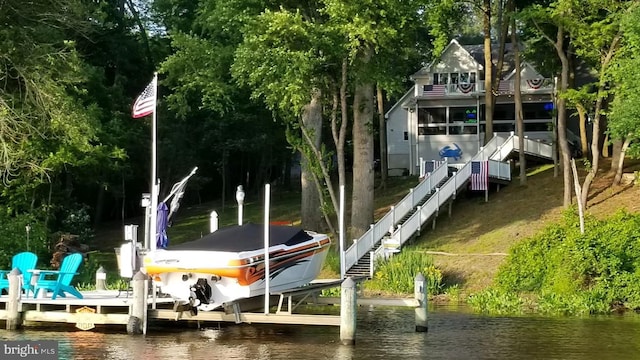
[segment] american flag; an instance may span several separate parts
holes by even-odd
[[[444,164],[444,161],[430,160],[432,161],[426,161],[425,164],[425,171],[426,173],[430,173],[443,164]]]
[[[155,76],[151,83],[149,83],[142,93],[138,97],[135,102],[132,109],[132,118],[140,118],[149,115],[155,111],[156,103],[156,80]]]
[[[498,87],[498,92],[501,93],[509,93],[513,92],[512,85],[512,81],[506,80],[500,80]]]
[[[471,161],[471,190],[488,190],[488,160],[483,161]]]
[[[426,96],[444,96],[445,94],[446,85],[425,85],[423,89],[423,95]]]

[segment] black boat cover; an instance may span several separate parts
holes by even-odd
[[[238,252],[243,251],[251,251],[260,249],[264,249],[264,225],[254,224],[246,224],[239,226],[226,227],[206,235],[199,239],[167,247],[167,250],[195,251],[199,250],[206,251]],[[313,238],[301,228],[291,226],[269,225],[269,246],[282,245],[292,246]]]

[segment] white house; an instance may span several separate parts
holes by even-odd
[[[484,77],[484,58],[482,45],[461,45],[453,39],[443,52],[442,56],[411,76],[415,84],[385,115],[387,122],[388,162],[390,175],[418,174],[420,160],[440,160],[447,158],[450,164],[467,162],[482,146],[485,132]],[[521,87],[525,136],[550,142],[553,138],[554,108],[554,80],[542,76],[529,64],[524,62],[521,67]],[[508,133],[515,131],[514,80],[515,72],[511,47],[507,45],[503,71],[495,101],[493,130],[497,133]]]

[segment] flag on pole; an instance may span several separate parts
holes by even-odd
[[[170,223],[171,218],[177,211],[180,205],[180,202],[184,194],[186,186],[188,181],[197,171],[198,167],[195,167],[188,176],[187,176],[180,181],[174,184],[169,194],[162,202],[167,203],[171,199],[170,205],[168,209],[167,221]]]
[[[132,118],[140,118],[151,114],[155,111],[156,103],[156,80],[155,76],[151,83],[149,83],[142,93],[138,97],[135,102],[132,109]]]
[[[472,161],[471,166],[471,190],[488,190],[488,160],[484,161]]]

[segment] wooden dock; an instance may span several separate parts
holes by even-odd
[[[81,330],[90,330],[99,325],[122,326],[130,334],[146,333],[148,323],[156,321],[181,321],[249,323],[304,325],[340,326],[342,343],[353,343],[355,336],[355,310],[358,305],[397,306],[416,307],[416,324],[418,324],[418,309],[426,332],[426,296],[424,283],[417,284],[415,299],[357,299],[356,283],[350,278],[343,280],[321,281],[304,287],[285,292],[271,294],[270,303],[271,307],[262,313],[244,311],[244,309],[264,309],[264,296],[232,303],[220,311],[193,311],[187,306],[176,304],[172,298],[159,296],[145,295],[152,293],[148,288],[148,280],[144,274],[138,272],[132,282],[132,294],[113,290],[82,291],[83,299],[73,297],[43,298],[24,297],[18,286],[11,288],[8,296],[0,296],[0,319],[5,321],[7,330],[13,330],[36,323],[64,323],[73,324]],[[295,308],[301,304],[340,305],[340,315],[308,314],[294,313]],[[325,298],[319,296],[322,290],[333,287],[341,287],[341,297]]]

